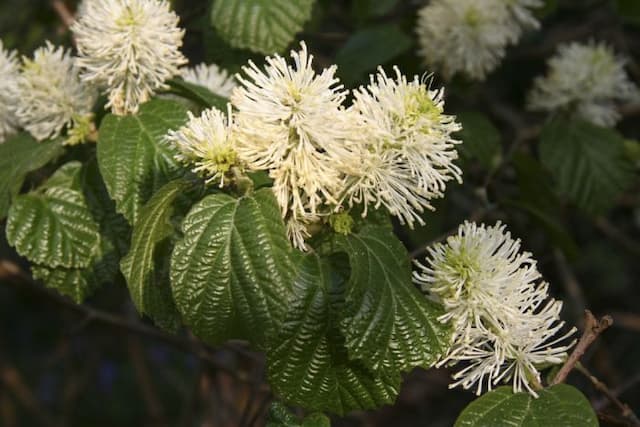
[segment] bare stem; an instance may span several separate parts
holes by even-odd
[[[21,289],[26,289],[38,296],[52,301],[59,305],[84,316],[87,322],[96,322],[134,334],[158,340],[177,349],[194,355],[204,362],[215,368],[226,372],[237,380],[251,385],[266,392],[270,389],[262,382],[258,383],[246,373],[221,363],[204,345],[197,341],[193,341],[181,336],[169,334],[140,322],[130,321],[124,318],[89,306],[76,304],[72,301],[46,289],[37,283],[17,265],[9,261],[4,260],[0,262],[0,279],[12,284]],[[237,345],[227,347],[238,354],[244,354],[244,349]]]
[[[565,363],[561,368],[551,383],[553,385],[564,382],[571,371],[576,365],[589,347],[601,333],[613,324],[612,316],[606,315],[598,320],[589,310],[585,310],[584,331],[575,348]]]
[[[574,368],[589,379],[596,389],[605,395],[609,401],[619,409],[623,417],[630,422],[634,426],[640,426],[640,420],[627,404],[623,403],[607,386],[607,385],[594,376],[588,369],[578,362]]]
[[[51,0],[51,5],[54,10],[64,25],[68,29],[72,25],[75,19],[73,14],[72,14],[67,6],[63,0]]]

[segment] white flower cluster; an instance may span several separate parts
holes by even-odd
[[[287,225],[290,238],[298,248],[306,249],[305,239],[309,237],[309,227],[357,204],[364,204],[364,216],[368,205],[384,206],[394,215],[411,226],[425,208],[431,208],[430,199],[442,196],[447,181],[461,178],[461,171],[453,163],[458,154],[451,133],[461,129],[452,116],[443,115],[442,90],[432,90],[417,78],[409,82],[396,68],[396,79],[389,78],[381,69],[368,86],[355,91],[353,105],[346,109],[343,103],[348,94],[335,76],[336,67],[332,66],[317,74],[312,67],[313,59],[302,42],[301,51],[292,51],[293,66],[280,56],[267,57],[265,68],[260,68],[251,61],[237,78],[240,84],[232,93],[231,100],[237,111],[233,119],[222,125],[220,116],[206,111],[200,119],[193,119],[183,128],[169,135],[168,140],[181,152],[179,159],[196,164],[195,172],[205,172],[213,180],[221,180],[224,172],[209,161],[217,149],[225,152],[224,170],[231,157],[242,168],[267,171],[274,181],[273,189]],[[199,136],[207,133],[216,134],[216,139],[207,141]],[[230,147],[238,157],[229,156]]]
[[[179,67],[187,62],[180,50],[184,31],[178,27],[179,18],[170,8],[169,2],[163,0],[84,0],[77,20],[72,27],[79,54],[78,62],[83,71],[81,79],[96,85],[107,92],[109,101],[107,105],[116,114],[136,113],[140,104],[148,100],[157,90],[165,87],[165,81],[180,74]]]
[[[543,4],[541,0],[434,0],[419,11],[416,31],[420,48],[419,52],[429,66],[438,68],[447,79],[457,73],[463,73],[475,80],[482,80],[498,66],[508,46],[517,42],[525,29],[539,28],[539,23],[532,13],[531,9],[539,7]]]
[[[65,144],[76,144],[96,137],[92,111],[97,99],[97,88],[105,89],[109,99],[107,106],[116,114],[136,113],[140,104],[148,100],[157,89],[164,88],[167,79],[183,73],[186,79],[205,86],[219,95],[228,97],[235,84],[228,74],[214,65],[183,70],[179,69],[186,61],[180,52],[184,30],[178,28],[178,17],[169,8],[169,3],[164,0],[84,0],[78,9],[78,18],[72,27],[79,52],[79,57],[72,57],[70,51],[48,43],[35,51],[32,59],[23,57],[21,66],[17,61],[15,53],[5,51],[0,43],[0,143],[20,126],[39,140],[57,137],[66,132]]]
[[[196,66],[187,68],[182,70],[182,76],[185,81],[205,87],[214,94],[227,98],[231,96],[233,89],[237,86],[232,76],[230,76],[228,72],[215,64],[210,64],[208,65],[203,63]]]
[[[454,179],[461,183],[462,171],[452,162],[458,157],[454,145],[460,143],[450,135],[462,129],[452,116],[443,114],[443,90],[431,90],[426,83],[419,80],[417,76],[410,82],[395,67],[396,79],[389,78],[381,68],[368,86],[355,91],[352,109],[360,120],[362,140],[357,161],[353,163],[352,181],[347,194],[350,203],[363,202],[365,207],[371,203],[376,207],[383,205],[402,222],[412,226],[415,220],[423,224],[420,214],[424,208],[433,209],[429,200],[443,196],[447,181]]]
[[[97,97],[97,92],[91,87],[83,84],[80,80],[75,62],[69,51],[61,47],[56,47],[47,41],[46,46],[39,48],[34,52],[33,59],[23,58],[21,72],[15,79],[15,93],[20,95],[15,97],[14,113],[22,127],[39,140],[58,137],[66,127],[68,134],[67,143],[78,143],[85,135],[79,135],[78,131],[87,127],[87,123],[91,121],[92,109]]]
[[[230,107],[226,118],[222,112],[214,108],[204,111],[199,117],[195,117],[189,112],[189,122],[177,131],[170,131],[166,138],[178,151],[176,158],[185,165],[195,165],[194,172],[204,176],[207,183],[218,182],[220,187],[224,186],[227,175],[237,163],[237,154],[234,149],[232,132],[230,130],[232,123],[232,116]]]
[[[539,368],[563,362],[567,351],[573,344],[561,344],[564,340],[574,333],[574,329],[557,338],[557,333],[565,325],[559,318],[562,303],[548,297],[548,283],[539,281],[541,276],[530,253],[520,251],[520,241],[512,239],[510,233],[499,223],[492,227],[466,222],[459,229],[457,235],[449,237],[445,243],[438,243],[429,248],[425,266],[416,262],[420,271],[414,272],[414,280],[432,298],[443,304],[446,313],[439,320],[450,323],[453,327],[452,346],[440,365],[461,363],[465,366],[453,376],[454,382],[450,387],[476,388],[476,393],[480,394],[485,386],[489,390],[500,382],[512,381],[514,392],[527,391],[535,396],[541,382]]]
[[[626,72],[624,59],[617,57],[612,49],[603,43],[580,44],[575,42],[560,46],[556,55],[548,60],[548,72],[546,76],[537,77],[529,97],[529,109],[543,111],[569,110],[579,117],[600,126],[610,127],[615,125],[620,118],[617,108],[620,104],[627,102],[639,102],[640,92],[635,84],[631,82]]]
[[[17,127],[17,121],[13,109],[13,105],[15,102],[14,84],[18,75],[18,64],[16,52],[5,50],[0,39],[0,143],[4,142],[7,137],[14,133]]]

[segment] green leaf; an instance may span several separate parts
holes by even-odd
[[[275,393],[288,402],[309,409],[343,414],[353,410],[374,408],[393,401],[398,392],[400,377],[397,372],[372,373],[360,361],[350,361],[339,328],[339,313],[343,300],[342,289],[335,285],[336,277],[327,261],[315,255],[308,255],[299,264],[297,277],[294,283],[292,298],[287,304],[288,310],[280,331],[268,352],[269,381]]]
[[[330,427],[331,423],[329,418],[325,415],[321,413],[316,412],[308,415],[304,419],[302,423],[301,427]]]
[[[463,112],[457,115],[457,119],[462,125],[462,129],[455,136],[463,142],[460,146],[460,151],[463,157],[477,159],[484,168],[491,170],[500,164],[502,153],[501,140],[501,136],[498,130],[484,114],[473,112]]]
[[[95,288],[95,283],[88,277],[85,269],[75,268],[69,269],[60,267],[58,268],[52,268],[45,266],[33,265],[31,269],[34,278],[45,283],[47,287],[55,289],[60,293],[67,296],[79,304],[83,302],[87,296],[91,294]]]
[[[28,258],[31,262],[52,267],[62,267],[71,268],[86,267],[90,264],[100,245],[100,237],[98,226],[92,217],[83,197],[78,191],[62,187],[53,187],[45,190],[43,194],[31,193],[17,197],[10,210],[6,230],[8,242],[15,247],[19,254]]]
[[[205,87],[188,82],[181,79],[171,79],[168,83],[175,93],[183,97],[191,100],[206,108],[214,107],[215,108],[226,113],[228,100],[221,96],[215,94]]]
[[[103,247],[99,254],[95,255],[91,265],[85,268],[72,268],[56,267],[54,268],[43,265],[34,264],[31,269],[34,277],[44,282],[46,286],[56,290],[60,293],[69,297],[79,304],[103,284],[111,282],[117,273],[117,257],[108,239],[102,239]]]
[[[513,393],[510,387],[500,387],[475,400],[464,409],[455,423],[455,427],[529,427],[552,426],[575,427],[598,427],[597,418],[589,402],[581,392],[569,385],[560,384],[541,391],[537,399],[526,393]]]
[[[42,167],[63,153],[63,149],[59,140],[49,140],[40,143],[27,134],[21,133],[7,140],[0,145],[0,219],[4,218],[7,214],[12,200],[19,192],[28,173]]]
[[[370,368],[375,370],[392,362],[399,370],[406,371],[418,366],[429,368],[447,351],[450,334],[450,330],[436,319],[442,314],[442,308],[429,300],[416,289],[412,283],[409,259],[405,247],[387,227],[365,226],[356,234],[336,237],[337,247],[348,254],[352,273],[346,289],[344,317],[339,326],[346,339],[346,345],[352,358],[359,359]]]
[[[94,159],[84,164],[76,161],[69,162],[60,167],[38,190],[39,192],[60,189],[76,192],[84,200],[93,219],[99,224],[101,232],[100,246],[96,252],[92,254],[90,264],[85,267],[51,267],[46,265],[32,264],[32,272],[35,278],[43,281],[46,286],[50,287],[80,303],[101,285],[112,282],[118,272],[119,251],[117,245],[120,239],[126,239],[129,234],[128,225],[122,217],[115,213],[113,201],[109,198],[99,175],[97,165]],[[113,221],[115,217],[119,217],[119,221]]]
[[[179,128],[188,119],[185,107],[175,101],[161,100],[153,100],[142,105],[137,115],[118,116],[109,114],[103,119],[99,132],[99,139],[97,152],[100,171],[110,195],[115,202],[117,210],[132,224],[136,222],[142,207],[155,191],[168,182],[180,176],[183,172],[174,158],[174,152],[163,140],[168,130]]]
[[[386,24],[357,31],[349,38],[344,46],[337,52],[335,61],[338,66],[338,72],[345,84],[351,85],[359,80],[365,73],[374,71],[378,65],[385,63],[407,51],[412,45],[411,37],[407,36],[397,25]]]
[[[277,203],[271,189],[262,189],[249,196],[237,199],[224,194],[209,195],[194,206],[184,219],[182,226],[184,238],[176,243],[171,260],[171,284],[176,304],[184,320],[192,329],[194,333],[207,342],[217,344],[232,338],[248,339],[260,347],[264,346],[267,338],[279,324],[287,308],[286,303],[290,290],[294,272],[291,247],[287,238]]]
[[[580,120],[568,121],[558,118],[546,124],[542,132],[539,150],[542,164],[548,169],[557,181],[559,192],[567,197],[587,212],[595,214],[603,212],[611,206],[626,188],[632,179],[632,167],[625,155],[624,139],[613,130],[596,126]]]
[[[168,274],[159,274],[163,269],[156,269],[156,263],[163,263],[157,256],[157,249],[160,243],[170,238],[175,232],[171,219],[174,209],[174,203],[177,197],[187,189],[188,183],[182,180],[177,180],[169,183],[162,187],[149,201],[141,211],[139,219],[134,227],[130,251],[121,261],[121,270],[127,282],[132,299],[138,311],[151,317],[158,325],[168,330],[175,330],[179,325],[179,317],[172,297]]]
[[[625,139],[625,148],[627,156],[632,163],[636,169],[640,169],[640,142],[635,140]]]
[[[293,41],[295,34],[302,30],[303,24],[310,19],[314,0],[215,0],[211,12],[211,21],[220,36],[232,46],[238,48],[244,48],[269,55],[277,52],[281,52]]]
[[[529,214],[533,220],[541,226],[556,245],[562,249],[572,259],[578,252],[577,244],[568,232],[568,227],[564,224],[561,204],[554,192],[552,179],[537,160],[533,156],[516,153],[513,157],[512,163],[516,170],[519,193],[516,199],[504,199],[499,202],[505,205],[514,207]]]
[[[291,413],[286,406],[277,401],[272,403],[269,409],[266,425],[266,427],[330,427],[330,419],[321,413],[312,413],[300,421],[297,416]]]
[[[300,423],[298,419],[295,415],[291,413],[287,407],[278,401],[274,401],[270,406],[267,418],[266,427],[299,427]]]
[[[79,176],[79,186],[84,196],[93,217],[100,226],[100,232],[103,237],[107,238],[112,242],[118,258],[122,257],[128,251],[131,234],[131,227],[125,218],[120,214],[116,212],[114,201],[110,198],[104,182],[100,173],[96,157],[83,164]]]
[[[79,191],[81,187],[80,184],[80,177],[82,169],[82,163],[78,161],[72,161],[66,163],[57,169],[44,183],[40,188],[45,188],[62,187]]]

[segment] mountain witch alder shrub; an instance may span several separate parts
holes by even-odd
[[[83,0],[72,23],[73,46],[63,47],[47,42],[25,57],[0,44],[0,214],[6,218],[6,241],[30,262],[33,278],[80,304],[101,286],[124,280],[137,311],[168,333],[181,334],[184,328],[211,347],[241,339],[266,356],[267,380],[278,401],[271,408],[268,425],[329,425],[328,415],[377,408],[395,401],[407,371],[452,367],[451,384],[479,395],[455,421],[460,426],[536,425],[597,426],[595,412],[581,391],[562,382],[577,360],[568,358],[580,335],[562,319],[562,302],[550,295],[558,293],[543,278],[527,244],[509,232],[509,220],[484,222],[469,218],[455,230],[410,254],[394,231],[430,227],[428,211],[438,211],[450,188],[462,184],[470,157],[488,169],[490,179],[511,162],[519,170],[537,162],[511,153],[502,159],[500,145],[490,136],[493,126],[480,113],[454,112],[447,106],[447,84],[481,85],[500,65],[509,48],[540,28],[542,0],[432,0],[415,9],[415,53],[430,71],[411,76],[383,56],[364,66],[369,80],[358,86],[358,62],[342,70],[301,36],[293,40],[312,16],[313,0],[214,0],[209,15],[221,43],[246,55],[244,63],[232,72],[217,64],[190,65],[182,50],[185,32],[169,2],[162,0]],[[618,106],[639,101],[639,91],[627,73],[625,60],[608,43],[592,41],[561,44],[545,72],[531,81],[526,108],[551,114],[540,132],[540,161],[551,173],[561,194],[587,213],[603,213],[629,186],[634,165],[625,153],[631,144],[611,129],[623,116]],[[390,27],[379,27],[351,43],[367,46],[368,38],[399,36],[399,49],[407,36]],[[311,414],[301,421],[284,405],[299,407]],[[480,194],[481,209],[495,209],[485,194]],[[385,8],[366,1],[373,13],[386,14]],[[529,210],[544,217],[543,206],[528,204]],[[347,63],[348,44],[335,62]]]

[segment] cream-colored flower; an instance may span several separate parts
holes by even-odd
[[[15,51],[9,51],[5,50],[0,39],[0,143],[4,142],[6,138],[15,132],[18,125],[13,109],[13,107],[19,95],[16,91],[17,87],[18,69],[18,63]]]
[[[178,27],[179,17],[170,10],[170,3],[164,0],[90,0],[84,2],[77,20],[72,27],[79,54],[78,64],[83,68],[82,79],[93,83],[105,90],[109,99],[107,106],[116,114],[136,113],[140,104],[146,101],[159,89],[166,87],[165,81],[180,74],[179,67],[187,62],[180,50],[184,31]]]
[[[547,75],[536,78],[533,89],[529,95],[529,108],[533,110],[546,111],[567,110],[588,121],[601,126],[614,126],[621,117],[616,108],[622,103],[640,101],[640,93],[637,86],[630,80],[625,70],[625,60],[616,56],[613,50],[604,43],[592,43],[588,44],[570,43],[558,47],[558,53],[549,60]]]
[[[73,132],[77,124],[84,125],[90,119],[97,96],[96,90],[80,80],[78,69],[69,51],[61,47],[57,48],[47,41],[46,46],[39,48],[34,52],[33,59],[23,58],[21,73],[17,80],[17,89],[20,94],[15,101],[15,114],[21,125],[38,140],[42,140],[59,136],[65,128],[74,136],[67,142],[79,142],[77,132]]]
[[[432,298],[443,304],[446,313],[439,320],[453,325],[452,344],[448,354],[439,365],[464,363],[464,367],[453,376],[454,382],[451,387],[475,388],[478,395],[485,388],[490,389],[501,381],[511,381],[515,392],[526,390],[535,396],[540,380],[539,368],[551,364],[561,364],[572,344],[560,344],[574,332],[574,329],[559,337],[555,336],[564,325],[559,316],[562,303],[548,297],[548,283],[542,282],[534,260],[529,253],[520,251],[520,240],[514,240],[500,223],[492,227],[465,222],[459,229],[457,235],[449,237],[445,243],[437,243],[428,249],[427,265],[416,263],[420,271],[414,273],[414,280]]]
[[[443,114],[443,90],[430,90],[427,84],[416,76],[411,82],[395,67],[396,79],[388,77],[381,68],[367,87],[354,91],[354,102],[350,111],[358,115],[351,120],[359,122],[362,138],[358,139],[360,151],[354,159],[345,197],[351,205],[362,202],[365,207],[372,204],[377,209],[381,204],[393,215],[397,216],[401,222],[413,226],[415,221],[423,223],[420,213],[426,208],[432,209],[430,200],[443,196],[447,181],[454,179],[461,182],[462,171],[453,163],[458,156],[455,145],[459,143],[451,134],[461,129],[452,116]]]
[[[234,147],[234,138],[232,128],[232,116],[230,107],[227,115],[214,108],[205,111],[197,118],[189,111],[189,121],[177,131],[170,131],[165,139],[178,151],[176,158],[185,165],[194,166],[193,171],[205,177],[207,183],[216,182],[222,188],[228,181],[232,167],[238,166],[238,159]]]
[[[418,41],[420,46],[419,52],[429,67],[440,71],[447,79],[460,71],[475,80],[483,80],[487,74],[497,67],[504,55],[508,44],[519,37],[519,26],[513,24],[512,15],[503,0],[434,0],[419,11],[417,26]]]
[[[284,217],[293,218],[294,223],[311,221],[322,215],[327,205],[335,205],[343,187],[345,174],[340,170],[344,159],[343,153],[354,133],[354,126],[348,119],[348,113],[341,107],[346,95],[335,76],[336,67],[332,66],[318,74],[312,68],[313,57],[308,54],[306,46],[303,42],[300,51],[291,51],[294,65],[289,65],[285,59],[278,55],[266,58],[264,71],[252,62],[243,68],[243,75],[236,76],[240,84],[233,92],[231,100],[236,109],[237,151],[240,158],[252,169],[267,170],[274,181],[273,189]]]
[[[210,64],[208,65],[203,63],[193,67],[183,69],[182,76],[185,81],[205,87],[215,94],[225,98],[229,98],[234,88],[237,86],[233,77],[229,75],[229,73],[215,64]]]

